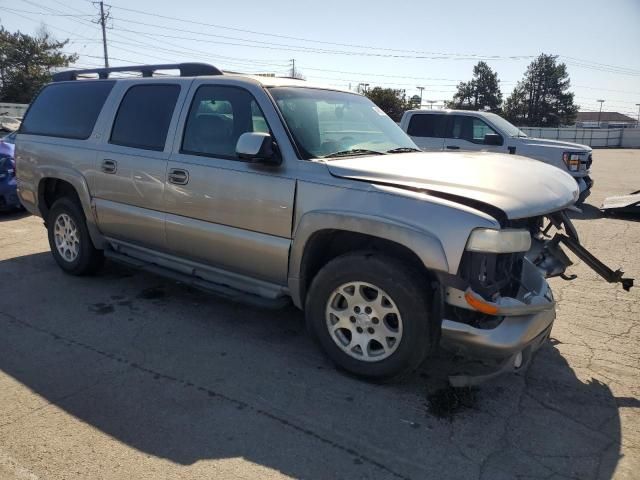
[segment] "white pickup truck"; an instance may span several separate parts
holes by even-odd
[[[581,203],[589,196],[593,181],[589,176],[592,159],[592,150],[589,146],[566,142],[529,137],[509,122],[496,114],[486,112],[457,110],[411,110],[404,113],[400,126],[423,151],[486,151],[516,154],[539,160],[557,167],[567,172],[575,178],[579,186],[580,196],[577,203]]]

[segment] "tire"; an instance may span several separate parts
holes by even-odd
[[[86,219],[84,213],[76,200],[67,197],[63,197],[55,201],[49,212],[47,221],[48,237],[51,251],[55,260],[62,270],[70,274],[79,276],[95,273],[102,265],[104,261],[103,252],[95,248],[90,237],[86,224]]]
[[[329,357],[338,367],[356,375],[373,380],[395,380],[411,372],[421,364],[431,349],[433,332],[430,323],[429,281],[424,276],[394,258],[367,252],[343,255],[333,260],[323,267],[313,280],[308,293],[305,308],[308,327]],[[363,312],[363,307],[371,310]]]

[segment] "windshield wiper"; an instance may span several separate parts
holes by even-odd
[[[360,155],[383,155],[386,153],[378,151],[365,149],[351,149],[349,150],[339,151],[324,156],[321,158],[332,158],[345,156]]]
[[[411,147],[399,147],[387,151],[387,153],[393,154],[398,153],[418,152],[422,151],[418,149]]]

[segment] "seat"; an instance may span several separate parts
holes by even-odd
[[[233,137],[233,120],[219,114],[201,114],[196,116],[187,130],[183,146],[184,150],[191,152],[218,155],[231,156],[235,155],[235,143]]]

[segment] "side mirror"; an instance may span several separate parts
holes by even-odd
[[[487,145],[496,146],[500,146],[503,144],[503,140],[501,135],[493,133],[493,134],[489,133],[484,135],[484,144]]]
[[[281,165],[281,158],[274,150],[274,142],[272,138],[268,133],[254,132],[245,132],[239,138],[236,147],[236,153],[240,159],[246,160],[254,163],[258,163],[268,165]]]

